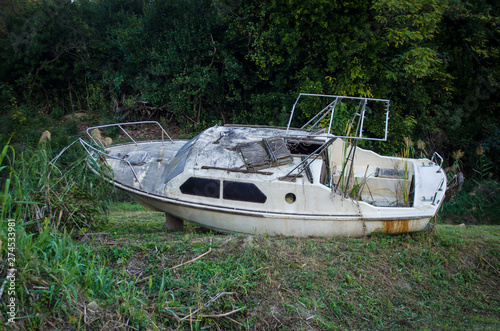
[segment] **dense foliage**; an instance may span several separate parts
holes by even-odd
[[[4,146],[0,151],[0,231],[8,219],[23,222],[23,227],[27,232],[34,233],[40,232],[47,226],[55,230],[74,232],[83,232],[100,228],[107,221],[106,216],[114,190],[112,186],[105,183],[86,166],[86,159],[81,155],[69,152],[75,161],[65,163],[62,170],[58,167],[64,160],[51,157],[50,142],[40,142],[35,150],[25,148],[21,154],[17,155],[13,147],[8,145]],[[6,242],[1,236],[0,241]]]
[[[0,118],[1,139],[6,140],[13,134],[13,142],[36,143],[40,132],[48,128],[53,131],[53,144],[63,145],[79,131],[77,118],[67,116],[74,113],[86,113],[90,122],[156,118],[167,124],[175,123],[191,134],[215,123],[285,124],[292,103],[299,92],[369,96],[391,99],[390,142],[383,146],[370,146],[386,153],[396,154],[404,147],[403,136],[427,143],[421,151],[428,154],[436,150],[446,157],[450,166],[457,160],[470,177],[479,166],[476,151],[480,145],[492,167],[490,173],[497,179],[500,173],[500,123],[498,114],[500,65],[499,7],[489,0],[469,1],[434,0],[308,1],[152,0],[148,1],[130,0],[47,0],[43,1],[9,0],[1,2],[0,31]],[[453,152],[464,157],[459,160],[452,158]]]

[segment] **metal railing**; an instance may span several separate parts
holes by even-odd
[[[118,123],[96,126],[87,128],[86,133],[92,140],[96,145],[100,145],[104,147],[102,141],[97,142],[94,136],[90,132],[96,129],[107,128],[116,126],[120,128],[125,135],[137,146],[137,141],[122,127],[125,126],[143,124],[157,124],[162,132],[162,143],[163,145],[165,136],[167,136],[169,140],[173,143],[173,140],[164,129],[157,121],[141,121],[137,122]]]
[[[118,160],[118,161],[127,163],[133,174],[136,182],[139,184],[141,189],[143,188],[137,175],[137,174],[133,168],[132,164],[127,160],[119,157],[113,156],[98,149],[92,146],[81,138],[78,139],[78,140],[87,153],[97,165],[97,162],[98,158],[96,158],[94,153],[96,153],[107,158]],[[107,163],[107,160],[102,160]]]
[[[334,137],[339,138],[359,140],[386,141],[388,134],[388,126],[390,101],[386,99],[379,99],[364,97],[357,97],[343,96],[318,94],[300,93],[293,106],[290,116],[286,131],[288,132],[290,129],[295,110],[296,107],[301,97],[310,97],[333,98],[334,100],[325,107],[300,128],[305,129],[309,124],[311,129],[317,127],[322,120],[330,113],[330,117],[326,137],[330,138]],[[331,131],[336,108],[344,100],[360,100],[354,115],[359,117],[359,130],[353,135],[334,135]],[[383,126],[384,136],[379,138],[363,136],[363,127],[366,115],[366,111],[368,102],[380,102],[385,103],[384,109],[385,113],[384,117],[385,117]]]
[[[435,151],[431,158],[431,162],[436,163],[434,164],[438,165],[437,161],[438,157],[440,161],[438,171],[435,172],[439,173],[441,171],[443,162],[443,158],[436,152]]]
[[[436,190],[432,200],[432,205],[435,205],[436,204],[436,199],[439,191],[442,191],[442,187],[444,183],[445,179],[443,178],[440,182]],[[439,200],[437,202],[438,203],[441,201]]]
[[[106,160],[106,158],[114,159],[127,164],[133,175],[135,180],[139,185],[141,190],[143,187],[137,174],[132,165],[128,160],[115,156],[109,154],[102,150],[91,145],[80,137],[64,148],[60,153],[49,162],[50,164],[54,165],[64,152],[67,150],[77,142],[79,142],[94,163],[96,167],[100,167],[97,163],[100,159],[109,166]],[[174,144],[174,141],[157,121],[141,121],[139,122],[121,123],[111,124],[89,127],[86,132],[94,143],[98,146],[105,148],[101,139],[95,139],[96,137],[92,136],[90,132],[95,129],[106,128],[117,126],[121,129],[132,142],[137,146],[137,141],[122,127],[127,125],[148,124],[154,124],[158,125],[162,132],[162,145],[164,144],[165,136]],[[102,157],[103,158],[96,157],[96,154]]]

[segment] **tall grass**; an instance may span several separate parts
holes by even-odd
[[[4,146],[0,155],[0,261],[14,261],[13,265],[0,263],[0,285],[7,283],[8,269],[15,269],[15,291],[9,291],[9,298],[15,298],[17,327],[38,328],[47,314],[56,319],[64,319],[77,314],[79,297],[83,294],[94,298],[113,281],[105,270],[102,261],[91,260],[92,252],[91,247],[75,245],[66,231],[83,230],[101,225],[109,200],[104,193],[109,192],[110,188],[102,185],[86,170],[82,158],[70,164],[69,170],[63,172],[50,162],[51,157],[50,146],[44,143],[39,145],[38,149],[17,154],[14,148],[9,145]],[[0,326],[7,326],[7,291],[2,291],[0,305]],[[11,257],[15,254],[15,262]]]
[[[13,163],[15,159],[15,151],[10,145],[4,146],[0,155],[0,179],[3,184],[0,188],[1,209],[0,214],[1,220],[4,220],[8,218],[15,218],[19,211],[21,205],[16,202],[15,198],[19,198],[21,195],[20,190],[19,177],[15,175],[15,172],[13,167]],[[4,222],[0,222],[0,230],[3,230]]]
[[[403,170],[399,170],[396,166],[395,171],[400,173],[403,177],[403,180],[398,182],[396,189],[396,204],[399,206],[410,206],[410,187],[411,183],[409,180],[409,167],[408,160],[414,152],[413,143],[410,138],[406,137],[404,139],[405,143],[404,147],[401,152],[401,162],[403,166]]]
[[[471,176],[464,181],[462,186],[463,177],[460,178],[463,164],[461,160],[465,153],[460,150],[456,151],[452,154],[454,161],[452,165],[446,169],[448,175],[449,185],[454,193],[451,197],[450,201],[444,204],[440,214],[441,219],[448,223],[479,224],[500,224],[500,200],[499,195],[500,189],[500,185],[493,175],[492,171],[493,165],[489,159],[484,155],[484,148],[480,145],[476,150],[476,165]]]
[[[86,161],[82,154],[73,154],[74,160],[63,162],[61,168],[52,162],[52,153],[49,142],[45,142],[38,145],[38,149],[25,151],[10,165],[11,172],[8,176],[13,176],[14,169],[16,183],[14,187],[16,199],[16,213],[26,222],[33,222],[28,230],[41,231],[44,227],[43,223],[45,218],[49,220],[51,228],[82,231],[99,228],[104,225],[112,194],[112,187],[104,183],[85,166]]]

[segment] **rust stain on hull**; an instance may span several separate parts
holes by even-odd
[[[391,221],[383,221],[384,231],[385,233],[390,234],[397,234],[406,233],[412,231],[412,224],[413,220],[395,220]]]

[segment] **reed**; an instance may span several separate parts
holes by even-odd
[[[38,317],[49,313],[56,318],[66,318],[75,314],[80,297],[85,293],[93,295],[107,289],[110,283],[109,272],[100,261],[91,259],[92,251],[90,247],[78,246],[66,231],[80,230],[93,219],[97,218],[97,213],[109,200],[97,195],[103,202],[95,201],[95,197],[86,201],[81,200],[82,196],[75,193],[75,187],[83,188],[93,193],[98,192],[97,182],[90,180],[83,163],[80,159],[71,165],[69,172],[63,173],[50,162],[50,145],[46,142],[42,142],[37,149],[17,154],[14,148],[8,144],[3,147],[0,156],[0,200],[1,204],[0,221],[0,261],[13,261],[13,265],[5,263],[0,264],[0,275],[7,275],[7,268],[14,269],[15,289],[9,295],[16,298],[16,316],[28,316],[35,311],[40,314],[26,322],[26,328],[37,328],[43,319]],[[3,317],[6,307],[0,304]],[[98,206],[89,210],[90,203]],[[89,228],[99,224],[94,222]],[[0,320],[0,326],[6,321]],[[9,247],[7,243],[15,243]],[[14,255],[14,260],[8,260]]]
[[[401,171],[397,165],[394,170],[403,172],[403,179],[397,182],[396,187],[396,204],[399,206],[410,206],[410,188],[411,182],[409,178],[410,169],[409,171],[409,165],[407,161],[411,156],[414,152],[413,143],[411,139],[405,136],[404,140],[405,144],[401,152],[401,163],[402,167]]]
[[[57,228],[63,230],[84,232],[91,229],[96,229],[106,224],[106,217],[113,194],[113,188],[101,180],[86,167],[86,160],[82,154],[73,155],[74,160],[62,163],[64,170],[60,169],[56,163],[52,161],[52,152],[49,141],[38,144],[38,149],[25,151],[21,154],[15,164],[19,180],[18,188],[20,197],[17,201],[24,201],[21,218],[30,223],[27,231],[41,231],[44,227],[43,222],[46,217],[50,221],[50,228]]]

